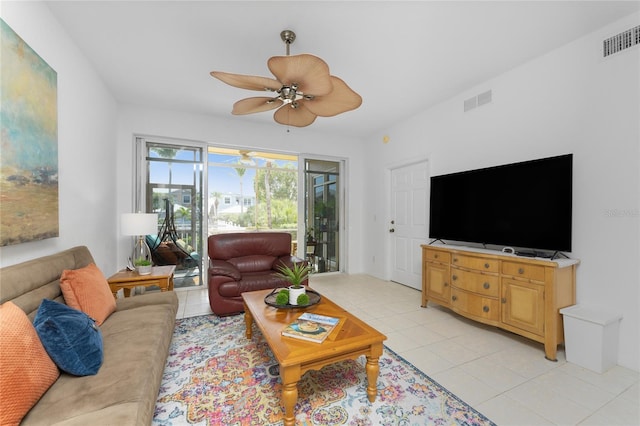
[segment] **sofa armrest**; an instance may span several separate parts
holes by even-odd
[[[284,255],[276,258],[272,266],[272,270],[279,271],[280,266],[284,265],[288,268],[292,268],[294,264],[298,264],[305,265],[307,264],[306,260],[300,258],[296,256],[290,255]]]
[[[228,262],[221,260],[210,260],[209,271],[209,275],[220,275],[227,276],[236,280],[240,280],[241,276],[240,272],[235,266]]]

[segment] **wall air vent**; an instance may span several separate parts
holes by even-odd
[[[491,102],[492,100],[492,91],[490,90],[477,95],[477,100],[478,106],[481,106]]]
[[[466,112],[472,109],[476,108],[477,104],[477,97],[475,96],[473,97],[468,99],[464,101],[464,112]]]
[[[464,103],[464,112],[467,112],[477,107],[490,103],[492,100],[492,90],[487,90],[489,91],[484,92],[472,97],[465,100]]]
[[[603,43],[603,57],[607,57],[613,54],[629,48],[640,43],[640,25],[635,27],[604,40]]]

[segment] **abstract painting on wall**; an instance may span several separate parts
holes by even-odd
[[[0,19],[0,130],[1,134],[0,163],[0,247],[59,236],[58,203],[58,172],[57,73],[14,32],[4,21]]]

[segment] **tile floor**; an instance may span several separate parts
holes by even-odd
[[[501,330],[476,323],[431,304],[426,309],[420,307],[420,292],[411,288],[365,275],[324,274],[312,276],[310,282],[312,287],[388,336],[385,344],[435,380],[499,425],[640,425],[639,373],[617,366],[601,375],[566,361],[564,351],[560,348],[557,363],[545,360],[543,345]],[[206,289],[176,291],[180,301],[178,318],[210,314]]]

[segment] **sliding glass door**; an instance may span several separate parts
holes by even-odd
[[[147,235],[147,241],[152,250],[156,264],[176,264],[175,288],[205,285],[207,263],[205,258],[207,237],[216,233],[273,231],[290,233],[292,237],[291,253],[309,259],[315,273],[345,271],[345,247],[344,205],[345,193],[342,180],[346,163],[343,159],[302,158],[303,170],[298,169],[299,159],[296,155],[211,146],[181,141],[138,137],[136,147],[137,165],[136,210],[157,213],[159,218],[157,235]],[[298,193],[299,183],[304,189]],[[299,216],[305,215],[303,221],[299,221]]]
[[[343,212],[343,195],[341,179],[341,172],[344,162],[315,159],[305,159],[304,181],[305,185],[305,224],[306,232],[305,243],[306,257],[313,266],[314,272],[319,273],[341,271],[341,257],[343,242],[342,234]]]
[[[158,214],[159,219],[157,235],[147,235],[147,242],[152,250],[155,265],[175,264],[176,268],[174,279],[174,288],[203,286],[203,265],[202,261],[204,252],[202,233],[203,177],[203,148],[175,143],[138,139],[138,148],[143,155],[144,206],[140,206],[147,212]]]

